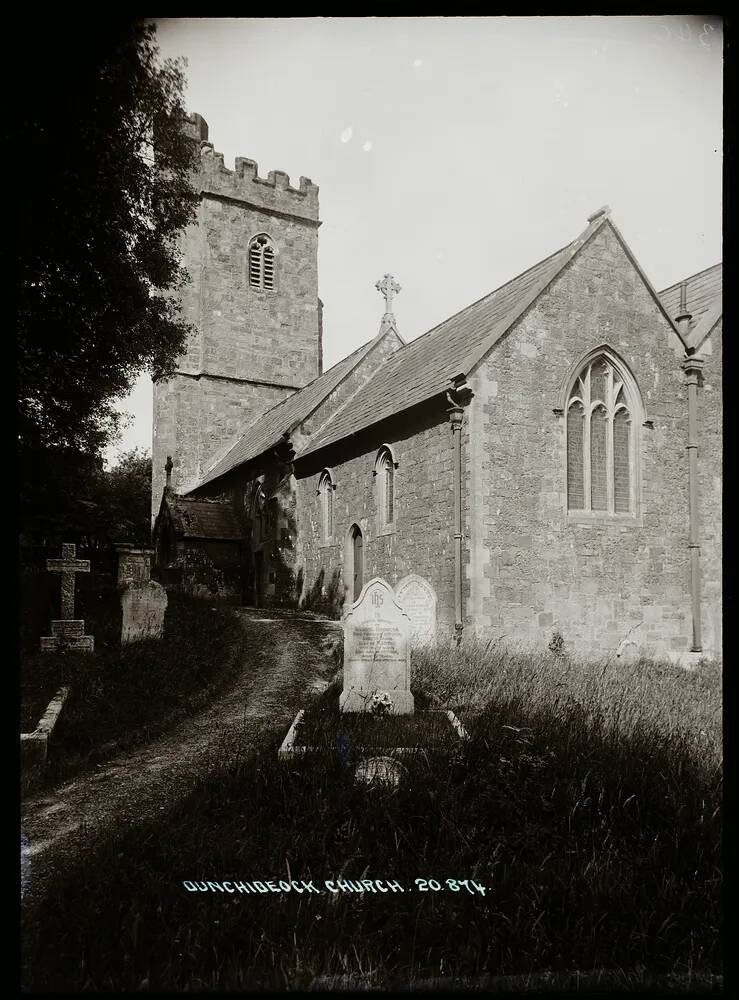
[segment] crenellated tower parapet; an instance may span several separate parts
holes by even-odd
[[[263,209],[291,215],[316,222],[319,214],[318,187],[308,178],[301,175],[298,188],[291,186],[289,175],[281,170],[270,170],[265,178],[259,176],[257,161],[243,157],[236,157],[234,171],[225,167],[223,154],[216,151],[211,143],[203,142],[201,146],[201,188],[202,192],[235,200]]]

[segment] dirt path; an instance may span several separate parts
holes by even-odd
[[[42,894],[48,872],[59,870],[99,836],[169,808],[189,791],[195,781],[233,761],[248,758],[272,742],[279,744],[306,694],[329,679],[334,665],[324,650],[331,639],[342,634],[340,623],[295,613],[238,609],[249,645],[243,672],[232,687],[209,706],[154,741],[107,761],[49,791],[45,790],[27,799],[22,806],[22,831],[27,841],[28,881],[23,900],[28,906]]]

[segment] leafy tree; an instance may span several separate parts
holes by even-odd
[[[107,520],[101,502],[107,485],[102,459],[96,455],[69,448],[55,448],[39,449],[26,448],[21,451],[20,471],[21,475],[20,532],[25,541],[47,545],[57,545],[63,541],[94,548],[105,541]]]
[[[157,377],[171,371],[188,333],[173,292],[185,281],[176,239],[193,216],[197,198],[190,173],[196,146],[182,130],[184,78],[180,61],[159,62],[153,27],[136,20],[94,18],[88,25],[66,14],[64,20],[47,20],[45,15],[28,28],[32,43],[25,53],[26,71],[13,101],[18,103],[15,149],[19,159],[19,231],[17,237],[19,439],[21,452],[34,452],[26,467],[40,473],[47,456],[52,463],[62,454],[99,455],[104,445],[116,437],[119,419],[114,402],[127,393],[142,369]],[[40,499],[42,482],[37,480],[35,493]]]
[[[62,542],[73,542],[91,549],[100,549],[117,542],[129,542],[143,546],[150,545],[150,514],[151,458],[145,450],[133,449],[121,455],[115,466],[106,471],[99,457],[71,449],[46,449],[42,455],[43,469],[33,468],[39,454],[30,449],[22,453],[24,479],[39,483],[35,493],[27,493],[28,502],[21,507],[21,530],[27,540],[48,545],[57,545]]]
[[[105,474],[105,506],[107,521],[107,533],[110,541],[123,541],[145,546],[149,545],[151,540],[150,516],[152,459],[148,452],[135,448],[120,456],[116,465]]]

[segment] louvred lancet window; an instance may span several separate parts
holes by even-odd
[[[252,239],[249,246],[249,282],[252,287],[268,290],[273,290],[275,286],[275,248],[270,238],[265,234],[260,234]]]
[[[567,459],[567,510],[611,514],[633,514],[635,510],[635,427],[633,419],[634,404],[629,398],[629,391],[615,364],[606,356],[599,356],[585,365],[575,380],[568,397],[566,417]]]

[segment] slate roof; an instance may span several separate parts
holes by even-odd
[[[198,500],[170,493],[164,497],[170,510],[176,531],[185,537],[216,540],[241,540],[242,532],[235,511],[230,503],[219,501]]]
[[[372,347],[386,332],[384,326],[373,339],[362,345],[348,356],[301,389],[281,401],[257,419],[230,448],[205,474],[195,489],[199,488],[223,475],[234,468],[256,457],[279,442],[283,435],[305,420],[340,383],[343,379],[369,352]]]
[[[687,306],[692,315],[690,326],[691,330],[698,325],[706,315],[710,311],[722,300],[722,264],[719,263],[685,279],[687,286]],[[679,310],[681,280],[658,293],[667,310],[673,318],[678,314]]]
[[[399,412],[451,389],[456,381],[462,381],[606,222],[611,226],[678,338],[688,347],[693,346],[681,336],[674,323],[680,283],[657,293],[610,218],[607,206],[589,217],[587,227],[575,240],[392,354],[367,382],[318,431],[299,453],[299,457],[311,454]],[[271,409],[255,421],[232,447],[213,464],[195,490],[264,452],[306,419],[383,335],[382,328],[379,335],[309,384]],[[694,311],[694,325],[709,319],[720,300],[721,264],[689,278],[688,303]]]
[[[596,213],[583,233],[575,240],[476,302],[462,310],[393,354],[351,401],[307,444],[301,455],[307,455],[411,406],[450,389],[454,378],[467,374],[561,271],[572,258],[606,221],[608,215]]]

